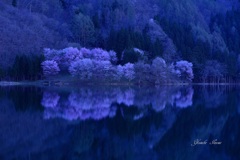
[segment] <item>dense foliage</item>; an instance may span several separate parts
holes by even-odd
[[[27,73],[22,73],[23,75],[10,74],[9,68],[13,68],[15,62],[20,60],[16,57],[24,57],[29,58],[42,54],[44,48],[51,48],[60,49],[70,47],[75,47],[102,48],[115,51],[117,58],[113,64],[124,65],[128,63],[136,63],[143,61],[148,65],[157,57],[161,57],[165,60],[167,65],[174,63],[183,59],[193,63],[194,79],[197,82],[235,82],[239,79],[240,65],[240,60],[239,56],[240,50],[240,9],[239,0],[233,0],[200,1],[192,0],[178,1],[140,0],[136,1],[124,0],[58,0],[46,1],[6,0],[0,1],[0,28],[1,32],[0,43],[0,76],[4,79],[10,78],[18,80],[25,79],[35,79]],[[140,56],[141,52],[136,52],[136,48],[140,51],[144,51],[144,57]],[[44,73],[38,70],[36,74],[41,75]],[[69,60],[74,57],[74,53]],[[64,64],[60,68],[64,68]],[[212,64],[217,67],[212,67]]]
[[[180,81],[187,82],[191,82],[193,78],[192,63],[185,61],[179,61],[170,65],[166,64],[165,60],[159,57],[155,58],[154,60],[149,62],[145,60],[139,61],[136,63],[127,63],[123,65],[116,63],[117,59],[116,53],[113,51],[106,51],[100,48],[95,48],[91,50],[86,48],[79,49],[70,47],[62,50],[45,49],[44,55],[46,60],[42,64],[43,72],[45,77],[49,77],[57,75],[61,69],[61,74],[69,72],[72,76],[84,81],[88,81],[109,82],[117,82],[121,80],[130,82],[134,80],[139,83],[150,83],[159,84],[169,82],[175,82]],[[142,54],[138,53],[140,57],[144,57],[144,51]],[[140,50],[135,49],[136,51]]]

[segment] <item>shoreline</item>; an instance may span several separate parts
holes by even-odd
[[[0,86],[12,86],[21,85],[21,82],[7,81],[0,81]]]
[[[101,83],[91,82],[82,82],[70,81],[52,80],[41,80],[37,81],[0,81],[0,86],[30,86],[28,85],[37,86],[53,87],[56,86],[60,87],[63,86],[63,87],[70,86],[82,86],[80,85],[91,86],[99,85],[102,86],[185,86],[189,85],[204,86],[217,86],[234,85],[240,85],[240,83],[165,83],[156,85],[154,84],[148,84],[146,83],[142,84],[132,83],[134,82],[128,83],[124,82],[120,83],[113,83],[105,82],[107,83],[99,82]]]

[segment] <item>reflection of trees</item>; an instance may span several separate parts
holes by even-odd
[[[147,133],[148,142],[147,143],[149,147],[149,148],[153,148],[162,138],[166,133],[172,126],[174,123],[176,119],[176,113],[178,113],[170,108],[167,108],[163,113],[163,118],[161,122],[161,125],[157,126],[153,124],[150,125],[151,128],[150,129]]]
[[[123,103],[128,106],[134,105],[134,101],[135,91],[133,89],[129,88],[125,90],[120,90],[120,89],[119,87],[117,97],[115,97],[117,101],[118,104]]]
[[[187,107],[192,105],[193,89],[190,87],[176,88],[172,87],[146,88],[122,88],[118,87],[110,88],[93,88],[87,87],[89,88],[81,88],[75,91],[72,91],[68,97],[69,98],[60,97],[57,93],[45,92],[42,100],[42,104],[45,108],[45,118],[61,117],[65,119],[72,120],[80,119],[81,120],[92,119],[99,120],[108,117],[114,117],[116,113],[116,104],[123,104],[126,106],[133,106],[137,107],[140,111],[132,118],[136,120],[144,116],[144,113],[146,109],[146,106],[151,106],[153,110],[157,112],[161,111],[165,108],[167,104],[178,107],[183,108]]]
[[[45,113],[45,118],[48,118],[61,117],[65,119],[72,120],[80,119],[82,120],[89,119],[93,119],[98,120],[107,117],[114,117],[116,109],[112,104],[112,99],[111,95],[106,92],[102,92],[102,94],[101,95],[99,90],[94,90],[83,88],[73,92],[66,98],[62,97],[62,98],[59,102],[56,107],[52,108],[46,108]],[[44,100],[45,97],[48,98],[50,97],[43,96],[43,102],[52,102],[50,101]],[[50,105],[50,104],[45,103],[47,104],[42,104],[46,107]],[[59,96],[55,94],[56,96],[51,98],[55,99]],[[48,94],[50,93],[45,93]]]
[[[42,101],[41,103],[43,106],[48,108],[49,107],[56,107],[60,98],[60,97],[57,93],[53,92],[44,92]]]
[[[176,105],[175,106],[177,107],[184,108],[192,105],[193,89],[190,87],[177,88],[171,87],[160,87],[158,88],[151,89],[147,88],[141,89],[143,88],[141,88],[136,91],[135,99],[134,104],[135,105],[139,107],[143,107],[147,105],[152,105],[152,108],[157,112],[162,111],[166,106],[168,104],[172,106]]]
[[[193,95],[194,92],[192,88],[186,88],[185,90],[179,91],[178,92],[175,96],[175,98],[176,106],[181,108],[185,108],[192,105],[192,101]]]
[[[45,114],[46,118],[61,117],[67,119],[103,119],[100,121],[81,121],[81,123],[71,122],[58,119],[50,119],[46,120],[42,119],[42,112],[26,107],[28,110],[20,111],[16,111],[14,105],[11,99],[11,94],[1,95],[0,100],[0,126],[1,124],[0,145],[0,157],[3,159],[28,159],[31,155],[31,159],[197,159],[203,155],[205,159],[240,159],[239,154],[240,129],[239,128],[240,120],[237,106],[239,106],[239,91],[219,90],[207,89],[195,90],[194,95],[195,100],[194,107],[189,107],[185,109],[179,109],[178,103],[184,102],[185,106],[190,102],[194,90],[190,87],[177,88],[169,87],[164,87],[151,89],[147,88],[105,88],[83,88],[67,93],[46,92],[43,96],[42,103],[45,107]],[[220,106],[208,108],[204,106],[209,106],[206,101],[202,91],[208,92],[209,98],[219,92],[224,95],[226,102]],[[212,139],[216,138],[224,143],[220,146],[201,146],[193,148],[189,145],[197,138],[206,139]],[[159,110],[154,109],[153,102],[159,106]],[[165,109],[161,110],[161,103],[166,103]],[[115,118],[107,119],[102,118],[111,116]],[[16,91],[15,96],[23,92]],[[129,102],[123,98],[126,94]],[[97,105],[101,102],[104,105]]]
[[[211,157],[213,159],[239,159],[239,124],[239,120],[236,107],[238,104],[236,94],[233,90],[229,90],[224,88],[216,87],[207,87],[205,88],[201,86],[201,88],[195,88],[199,92],[196,92],[196,100],[193,107],[189,108],[178,113],[177,118],[174,122],[170,129],[166,131],[164,136],[160,139],[155,147],[160,156],[164,159],[176,159],[180,157],[180,159],[196,159],[204,153],[206,159],[210,159],[207,157]],[[223,142],[223,144],[218,146],[210,145],[206,145],[203,147],[199,146],[195,147],[193,152],[193,147],[190,146],[196,139],[207,140],[210,142],[215,139],[219,141]],[[157,130],[154,130],[155,133]],[[185,153],[187,154],[180,154]]]
[[[213,87],[203,87],[201,90],[201,95],[204,105],[208,108],[215,108],[221,105],[222,103],[223,105],[226,101],[227,94],[226,93],[226,89],[222,88],[221,89],[217,87],[211,86]]]
[[[39,109],[35,107],[34,109],[28,106],[26,106],[24,111],[20,110],[17,110],[18,106],[14,106],[22,104],[16,104],[12,101],[11,96],[3,97],[1,94],[0,99],[0,105],[1,103],[0,112],[0,159],[60,159],[56,157],[62,156],[62,152],[61,154],[60,151],[65,144],[69,141],[70,137],[71,130],[68,129],[72,126],[69,122],[55,119],[46,121],[42,117],[42,113]],[[21,91],[15,90],[20,96]],[[57,150],[56,154],[50,151]],[[34,96],[39,92],[34,92],[33,95]]]

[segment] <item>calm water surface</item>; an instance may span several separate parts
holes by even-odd
[[[52,159],[124,159],[147,159],[149,160],[160,159],[240,159],[240,87],[227,86],[215,87],[211,86],[157,87],[110,87],[104,86],[100,87],[92,86],[94,87],[52,88],[22,87],[4,87],[0,88],[0,159]]]

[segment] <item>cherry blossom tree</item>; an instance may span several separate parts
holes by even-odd
[[[101,61],[110,61],[110,56],[108,52],[100,48],[96,48],[92,50],[91,51],[94,58],[95,59]]]
[[[132,81],[135,77],[134,64],[128,63],[123,66],[124,76],[128,81]]]
[[[108,52],[110,57],[110,60],[112,64],[116,64],[118,60],[116,52],[115,52],[111,50],[111,51]]]
[[[92,56],[92,53],[90,49],[85,48],[81,48],[80,51],[82,54],[84,58],[90,58],[91,60]]]
[[[58,66],[58,63],[56,61],[52,60],[47,60],[41,63],[43,70],[43,74],[48,77],[49,76],[53,76],[58,74],[60,70]]]
[[[189,82],[191,82],[194,77],[193,71],[192,69],[193,65],[192,63],[187,61],[182,60],[177,62],[176,63],[176,64],[171,66],[172,70],[172,73],[176,74],[181,80],[191,81]]]
[[[82,59],[72,63],[71,64],[69,68],[69,73],[70,71],[71,75],[76,76],[81,78],[79,79],[90,79],[92,76],[93,67],[94,67],[93,63],[91,59],[85,58],[86,59]]]
[[[53,49],[47,48],[45,48],[44,51],[44,56],[46,60],[53,60],[59,63],[61,59],[61,51]]]
[[[94,62],[93,60],[94,68],[91,68],[94,70],[94,74],[96,77],[96,78],[100,77],[98,78],[106,78],[110,77],[111,69],[112,69],[112,65],[110,61],[99,61],[95,60]]]
[[[121,80],[124,75],[124,67],[121,65],[117,65],[119,66],[112,66],[111,71],[111,77],[114,81],[118,81]]]
[[[62,50],[65,54],[64,55],[64,60],[63,64],[64,63],[66,67],[69,67],[72,62],[79,60],[83,58],[83,56],[82,52],[79,52],[81,51],[76,48],[70,47],[68,48],[66,48]]]
[[[57,74],[60,70],[64,71],[68,69],[71,75],[76,76],[80,76],[81,79],[88,79],[92,77],[97,78],[101,78],[98,80],[105,80],[108,78],[113,80],[118,81],[123,77],[129,81],[131,81],[136,78],[140,84],[142,81],[151,81],[157,84],[164,83],[170,80],[168,79],[174,80],[174,76],[177,82],[176,76],[183,81],[192,81],[193,77],[192,63],[187,61],[182,60],[172,64],[167,67],[165,60],[159,57],[158,57],[153,60],[151,65],[141,62],[135,63],[137,64],[128,63],[123,66],[117,66],[117,57],[115,51],[107,51],[100,48],[95,48],[91,50],[86,48],[77,49],[77,48],[70,47],[62,50],[46,49],[44,51],[45,59],[52,62],[51,63],[55,62],[59,65],[60,69],[59,70],[55,67],[55,73],[54,70],[54,66],[52,69],[52,73],[50,73],[50,69],[45,66],[48,64],[42,63],[45,67],[45,75],[52,74],[52,75]],[[50,66],[50,62],[46,62],[49,63]]]
[[[62,50],[58,50],[46,48],[44,50],[44,56],[46,60],[52,60],[57,62],[59,66],[60,69],[62,70],[66,70],[70,64],[69,62],[68,64],[68,59],[66,59],[66,52],[67,54],[70,50],[74,49],[70,47],[71,48],[67,48]],[[70,55],[69,53],[68,56]],[[73,53],[72,51],[71,53]]]

